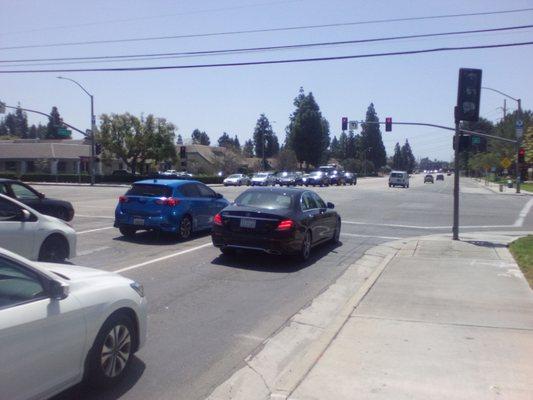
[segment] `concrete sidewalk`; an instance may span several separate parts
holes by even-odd
[[[395,256],[364,299],[353,311],[343,327],[319,360],[289,397],[294,400],[371,398],[376,399],[533,399],[533,294],[505,245],[514,237],[510,235],[465,234],[459,243],[446,238],[427,237],[408,242]]]
[[[507,185],[502,185],[502,191],[500,191],[500,184],[488,181],[486,181],[483,179],[470,178],[465,178],[471,180],[474,183],[485,189],[495,193],[509,195],[523,196],[524,195],[533,195],[533,192],[528,191],[521,188],[520,193],[516,193],[516,187],[508,188]]]
[[[453,241],[446,235],[420,237],[390,242],[371,249],[345,272],[330,288],[297,314],[244,361],[246,365],[213,391],[209,400],[243,399],[340,400],[347,399],[533,399],[533,293],[506,247],[509,242],[527,233],[483,233],[463,234],[460,241]]]

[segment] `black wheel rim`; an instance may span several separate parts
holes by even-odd
[[[181,222],[180,227],[180,236],[183,238],[187,238],[190,236],[192,228],[191,224],[191,220],[187,217],[184,217]]]
[[[302,246],[302,257],[304,260],[308,259],[310,255],[311,245],[311,241],[309,232],[307,232],[304,239]]]

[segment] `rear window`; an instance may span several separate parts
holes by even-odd
[[[235,204],[242,206],[246,206],[263,208],[270,209],[288,209],[292,208],[293,200],[291,195],[283,193],[256,191],[249,191],[242,194],[235,199]]]
[[[135,184],[127,191],[126,195],[142,196],[151,197],[172,197],[172,190],[169,186],[155,185],[139,184]]]
[[[393,173],[392,172],[391,177],[398,178],[402,178],[403,176],[403,174],[399,173]]]

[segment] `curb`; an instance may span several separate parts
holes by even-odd
[[[246,365],[237,371],[228,379],[216,388],[206,399],[211,400],[287,399],[305,377],[327,349],[344,325],[355,307],[362,301],[394,257],[402,249],[408,247],[411,238],[384,243],[367,250],[355,263],[351,264],[339,278],[323,292],[311,301],[309,305],[296,313],[276,332],[260,344],[254,353],[245,358]]]
[[[521,193],[509,192],[505,192],[507,191],[500,192],[498,188],[497,189],[498,184],[493,183],[489,181],[489,185],[486,185],[474,178],[469,178],[471,181],[475,183],[481,187],[490,191],[496,194],[508,195],[521,196],[529,196],[533,195],[533,193],[526,190],[521,189]],[[504,187],[504,189],[509,189],[505,187]],[[515,187],[513,190],[516,191]]]

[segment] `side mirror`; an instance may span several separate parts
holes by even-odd
[[[223,195],[220,193],[216,193],[215,196],[216,199],[219,199],[223,198]]]
[[[51,299],[58,300],[62,300],[69,296],[69,287],[68,285],[58,281],[52,280],[49,286],[48,293]]]
[[[27,221],[31,219],[31,213],[27,210],[25,209],[21,209],[20,214],[20,216],[22,221]]]
[[[327,208],[330,209],[334,209],[335,207],[333,203],[329,202],[327,202]]]
[[[45,194],[40,192],[38,194],[37,192],[37,197],[38,195],[39,199],[43,199],[45,198]]]

